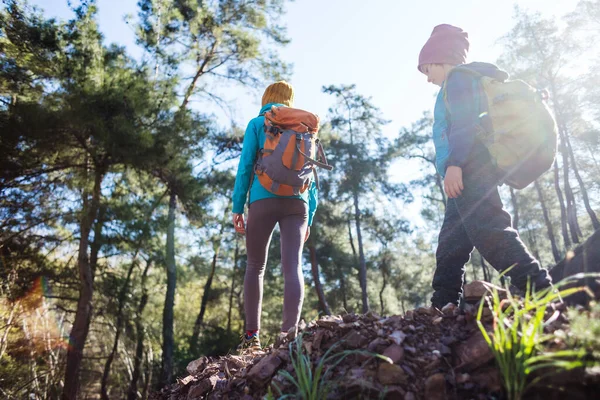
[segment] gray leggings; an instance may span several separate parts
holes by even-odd
[[[246,231],[247,263],[244,281],[244,303],[246,318],[246,330],[260,330],[260,321],[263,292],[263,282],[268,250],[275,224],[279,222],[281,241],[281,260],[284,282],[283,322],[280,330],[285,331],[298,324],[304,296],[304,286],[301,263],[301,259],[304,241],[308,224],[308,205],[301,199],[269,198],[253,202],[249,207]]]

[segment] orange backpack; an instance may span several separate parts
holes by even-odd
[[[318,178],[315,166],[330,170],[334,169],[327,162],[323,148],[317,136],[319,128],[319,116],[306,111],[287,107],[273,106],[270,111],[265,113],[265,141],[258,153],[254,170],[262,186],[272,193],[281,196],[288,196],[299,195],[307,190],[314,176],[318,186]]]

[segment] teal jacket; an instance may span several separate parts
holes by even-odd
[[[247,126],[244,136],[242,151],[238,167],[232,199],[233,203],[233,213],[242,214],[248,197],[248,192],[250,192],[248,204],[258,200],[269,198],[296,198],[301,199],[307,203],[309,207],[308,218],[308,225],[311,226],[318,203],[318,191],[315,182],[311,182],[310,189],[297,196],[279,196],[272,193],[265,189],[260,183],[257,176],[253,172],[255,162],[258,151],[262,146],[266,138],[264,130],[264,113],[270,110],[271,106],[283,106],[282,104],[270,103],[262,107],[258,117],[252,119]],[[252,184],[249,183],[252,176]]]

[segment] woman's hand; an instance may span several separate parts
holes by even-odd
[[[240,214],[234,213],[233,216],[233,221],[234,227],[236,232],[241,234],[244,235],[246,234],[245,225],[245,221],[244,214]]]
[[[308,226],[307,229],[304,241],[305,242],[307,241],[310,235],[310,226]]]
[[[457,166],[450,166],[447,168],[446,175],[444,181],[444,187],[445,191],[449,198],[456,198],[460,196],[464,188],[462,176],[462,169]]]

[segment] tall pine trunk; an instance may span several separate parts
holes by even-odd
[[[580,229],[578,225],[577,216],[576,204],[573,192],[569,180],[569,156],[566,150],[566,145],[563,140],[561,146],[561,152],[563,164],[563,185],[565,193],[567,217],[567,222],[569,227],[569,231],[571,235],[571,239],[573,243],[579,243],[579,235]]]
[[[365,260],[363,243],[361,229],[361,223],[359,202],[358,193],[354,192],[353,196],[354,200],[354,211],[355,223],[357,234],[358,247],[359,255],[359,281],[361,289],[362,305],[362,313],[366,313],[370,310],[367,290],[367,279],[366,260]]]
[[[315,233],[313,230],[308,246],[310,258],[311,266],[311,271],[319,303],[319,308],[322,314],[327,315],[332,315],[328,304],[320,281],[318,259],[317,255],[317,251],[315,243]]]
[[[115,337],[113,341],[113,345],[110,353],[105,363],[103,374],[101,381],[101,398],[104,400],[110,400],[108,393],[108,380],[112,363],[117,352],[119,341],[124,320],[123,310],[125,305],[126,299],[128,292],[129,284],[134,269],[137,263],[137,259],[138,251],[136,250],[128,270],[125,281],[122,286],[117,299],[117,310],[115,332]]]
[[[127,400],[137,400],[137,384],[142,372],[142,365],[144,353],[144,348],[145,332],[142,318],[144,309],[145,309],[148,299],[148,291],[146,286],[147,276],[151,266],[151,260],[148,260],[141,279],[141,285],[142,293],[135,316],[136,338],[136,350],[132,375],[127,394]]]
[[[162,386],[171,383],[173,376],[173,371],[174,335],[173,331],[174,311],[174,305],[176,285],[175,241],[175,226],[177,199],[176,193],[172,190],[170,194],[168,217],[168,222],[166,246],[166,262],[167,284],[163,314],[163,336],[161,373],[160,382]]]
[[[555,160],[553,168],[554,172],[554,185],[555,189],[559,203],[561,215],[561,231],[563,238],[564,245],[565,249],[569,249],[571,246],[571,242],[568,231],[567,216],[564,199],[560,185],[558,162],[559,161]]]
[[[203,294],[201,301],[200,310],[194,325],[192,335],[189,342],[190,353],[194,355],[198,352],[198,340],[210,293],[216,270],[217,263],[222,243],[227,219],[228,211],[232,205],[229,202],[225,208],[226,212],[220,228],[218,236],[213,240],[213,249],[214,253],[210,272],[204,287]]]
[[[566,140],[567,149],[571,158],[572,168],[579,186],[583,199],[584,205],[592,223],[594,230],[600,229],[600,222],[599,222],[595,212],[590,205],[588,193],[582,178],[579,172],[574,153],[571,145],[570,140],[567,135]]]
[[[556,262],[560,261],[561,257],[558,248],[554,234],[549,214],[540,184],[537,180],[534,183],[538,196],[539,201],[542,208],[544,220],[546,225],[548,237],[550,241],[552,250],[553,256]]]
[[[83,205],[80,223],[80,237],[77,262],[80,284],[80,290],[76,313],[69,339],[70,346],[68,347],[64,386],[62,396],[64,400],[76,400],[79,386],[79,376],[85,343],[89,330],[92,314],[93,280],[93,276],[88,255],[90,231],[98,212],[101,193],[101,186],[104,175],[104,169],[96,167],[91,202],[88,196],[88,191],[83,192]]]
[[[235,243],[234,260],[232,272],[231,277],[231,287],[229,295],[228,315],[227,324],[227,333],[231,335],[231,327],[233,306],[233,302],[235,291],[236,278],[238,266],[239,258],[239,237],[236,233],[235,239]]]
[[[191,354],[195,356],[198,350],[198,340],[209,297],[216,270],[216,267],[221,244],[220,237],[218,242],[215,247],[209,275],[205,284],[201,301],[200,310],[198,314],[193,328],[193,332],[189,342],[190,355]]]

